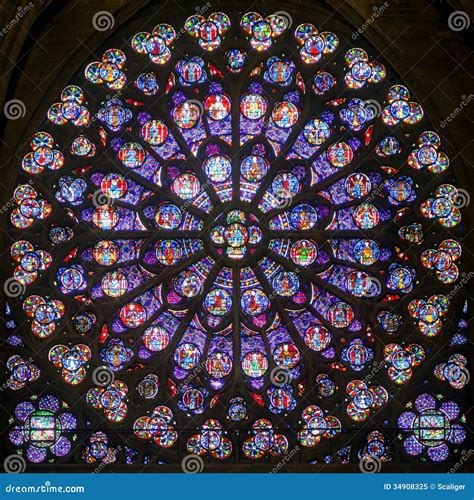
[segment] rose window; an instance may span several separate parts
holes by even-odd
[[[433,131],[418,100],[371,51],[349,45],[333,33],[299,19],[251,12],[238,18],[222,13],[192,16],[181,26],[147,25],[118,48],[107,47],[66,86],[35,131],[21,162],[11,210],[11,272],[7,313],[9,389],[25,398],[11,424],[10,442],[15,449],[25,446],[27,459],[36,463],[68,455],[77,420],[87,432],[81,456],[88,462],[138,463],[153,447],[165,463],[174,463],[179,449],[213,460],[233,460],[239,449],[242,461],[284,456],[298,442],[304,447],[297,461],[341,462],[353,432],[367,425],[354,443],[351,461],[372,446],[375,454],[389,461],[388,443],[396,441],[408,460],[429,448],[428,459],[444,460],[464,441],[462,412],[442,404],[444,394],[465,390],[468,366],[462,353],[466,341],[462,320],[455,334],[451,326],[465,312],[454,290],[461,276],[462,190],[457,189],[442,139]],[[419,394],[434,388],[416,415],[409,405],[399,427],[411,436],[404,441],[390,434],[409,399],[404,388]],[[45,383],[51,398],[30,402],[30,394]],[[433,358],[438,347],[449,351]]]

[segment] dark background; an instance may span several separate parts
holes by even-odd
[[[354,32],[370,19],[374,20],[351,45],[358,46],[358,40],[370,43],[377,51],[372,55],[390,65],[423,108],[435,131],[441,136],[444,150],[448,154],[458,187],[469,192],[473,200],[463,210],[463,259],[466,272],[473,270],[474,236],[472,229],[474,220],[474,88],[473,83],[474,63],[474,2],[470,0],[429,1],[425,0],[388,0],[382,13],[374,19],[373,13],[385,3],[381,0],[363,0],[351,1],[331,0],[253,2],[210,0],[209,12],[239,8],[244,12],[253,10],[273,12],[282,10],[307,17],[322,30],[330,30],[342,35],[339,26],[344,25]],[[0,0],[0,207],[6,207],[12,194],[17,173],[31,137],[52,103],[77,71],[96,58],[98,48],[144,10],[153,9],[157,22],[172,22],[174,17],[186,17],[209,3],[203,0],[159,1],[131,0],[36,0],[32,2],[12,0]],[[113,13],[114,25],[110,31],[97,32],[92,25],[92,18],[99,10]],[[7,120],[3,113],[4,102],[19,98],[25,105],[25,115],[19,118]],[[5,256],[10,244],[6,232],[10,209],[2,208],[0,215],[0,256]],[[455,11],[463,11],[472,21],[468,28],[453,32],[448,23],[449,15]],[[27,4],[28,9],[15,25],[3,31]],[[465,287],[468,299],[474,295],[471,279]],[[3,258],[2,276],[6,270],[7,260]],[[259,466],[252,463],[249,470],[257,470]],[[2,296],[0,307],[4,308]]]

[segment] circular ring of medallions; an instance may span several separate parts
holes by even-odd
[[[19,392],[52,374],[56,382],[84,389],[84,413],[95,410],[112,425],[133,427],[134,439],[173,449],[192,414],[201,427],[185,443],[189,452],[218,459],[228,458],[234,449],[224,424],[227,418],[249,432],[241,448],[247,459],[282,456],[295,438],[305,449],[318,446],[371,417],[377,427],[359,442],[358,458],[373,454],[385,462],[392,458],[379,413],[399,387],[417,381],[439,382],[434,395],[419,393],[392,425],[407,435],[402,444],[407,456],[419,456],[425,449],[430,460],[442,462],[465,437],[461,408],[443,395],[468,383],[467,359],[459,352],[466,343],[462,318],[454,335],[445,321],[459,312],[459,299],[452,291],[459,281],[462,247],[458,239],[466,193],[456,188],[440,136],[431,130],[420,104],[405,86],[388,82],[394,75],[362,48],[345,48],[336,35],[308,23],[291,23],[281,12],[265,16],[251,11],[238,19],[221,13],[191,15],[182,28],[162,23],[129,37],[127,47],[107,50],[61,93],[32,139],[21,165],[10,214],[14,289],[20,290],[7,310],[9,325],[24,322],[24,336],[41,350],[45,338],[51,345],[45,360],[22,354],[23,336],[14,331],[7,338],[8,347],[19,350],[8,359],[8,388]],[[31,399],[27,393],[16,407],[9,439],[33,464],[68,455],[77,418],[55,395]],[[115,447],[100,429],[89,436],[81,457],[88,463],[115,459]],[[451,351],[427,372],[435,337],[442,336]],[[297,437],[284,435],[277,422],[283,419],[298,427]],[[180,51],[182,36],[197,45]],[[154,401],[154,410],[135,403],[139,400]],[[340,453],[324,460],[345,460],[342,443]]]

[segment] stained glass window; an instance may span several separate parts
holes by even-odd
[[[11,276],[7,281],[7,387],[10,412],[8,448],[31,464],[63,463],[104,464],[176,464],[189,455],[209,462],[295,461],[310,464],[351,464],[369,459],[378,462],[454,461],[466,443],[463,396],[469,377],[465,332],[467,312],[461,290],[463,193],[457,188],[441,138],[432,130],[419,101],[369,49],[353,48],[335,34],[281,12],[267,15],[251,12],[235,17],[219,12],[206,17],[195,13],[181,27],[160,23],[127,38],[124,44],[101,51],[58,95],[21,158],[11,213]]]

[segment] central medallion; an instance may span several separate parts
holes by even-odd
[[[227,215],[223,214],[216,219],[216,224],[212,227],[210,235],[212,242],[217,246],[216,250],[219,255],[224,255],[235,262],[241,260],[246,256],[254,251],[256,246],[262,241],[262,232],[258,224],[258,220],[255,215],[238,209],[228,211]]]

